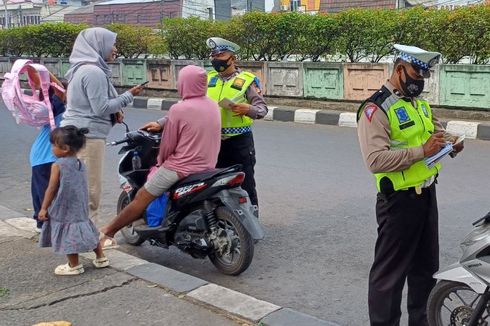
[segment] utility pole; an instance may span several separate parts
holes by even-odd
[[[22,4],[19,4],[18,11],[19,12],[18,16],[19,22],[18,21],[18,26],[23,26],[23,20],[22,16],[23,18],[22,9]]]
[[[8,13],[7,0],[3,0],[5,12],[4,13],[5,19],[4,17],[5,21],[4,19],[4,25],[5,29],[8,29]]]

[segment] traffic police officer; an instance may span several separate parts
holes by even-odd
[[[222,142],[217,164],[218,168],[226,167],[236,164],[242,164],[245,177],[242,187],[248,193],[251,203],[255,208],[255,213],[258,218],[258,201],[254,176],[255,152],[252,130],[253,120],[263,118],[269,110],[263,98],[259,79],[252,73],[240,70],[236,65],[236,52],[240,49],[237,44],[218,37],[212,37],[207,40],[207,45],[211,51],[211,63],[214,69],[208,73],[208,89],[207,96],[219,103],[225,98],[235,103],[229,108],[220,107],[222,127]]]
[[[375,247],[375,255],[369,278],[369,314],[371,325],[399,325],[401,314],[400,306],[403,288],[406,280],[408,285],[407,306],[410,326],[420,326],[427,325],[426,307],[428,296],[435,283],[432,276],[439,268],[438,217],[435,182],[440,169],[440,162],[431,168],[425,164],[424,159],[436,153],[448,142],[455,142],[456,137],[445,132],[441,123],[433,116],[429,103],[419,97],[424,87],[424,78],[430,77],[430,68],[439,62],[440,54],[436,52],[429,52],[413,46],[394,45],[399,54],[391,77],[381,88],[362,104],[358,111],[358,135],[362,156],[368,168],[375,176],[377,189],[376,217],[378,224],[378,235]],[[455,144],[453,155],[463,149],[463,143]]]

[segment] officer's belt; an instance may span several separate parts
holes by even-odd
[[[429,188],[434,182],[436,179],[437,175],[434,175],[424,181],[420,186],[415,187],[411,187],[403,189],[401,189],[398,191],[413,190],[416,192],[417,192],[417,188],[421,189],[425,188]]]
[[[437,179],[437,174],[433,176],[432,176],[424,181],[421,185],[414,187],[403,188],[396,191],[394,190],[392,185],[390,181],[390,188],[380,192],[386,195],[388,195],[398,191],[413,191],[419,194],[419,192],[417,192],[417,187],[420,190],[425,188],[429,188]]]
[[[235,135],[251,132],[252,130],[251,126],[247,126],[245,127],[239,127],[223,128],[221,129],[222,139],[225,139],[230,137],[227,135]]]

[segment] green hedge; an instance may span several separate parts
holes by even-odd
[[[363,61],[378,62],[391,53],[393,44],[398,43],[413,45],[441,52],[446,63],[457,63],[464,57],[469,57],[472,63],[479,64],[487,63],[490,58],[490,5],[479,5],[450,10],[425,9],[421,7],[399,10],[384,10],[352,9],[336,14],[324,14],[312,15],[294,12],[290,13],[275,13],[271,14],[254,12],[234,18],[227,22],[213,23],[196,19],[168,19],[163,21],[163,33],[167,41],[170,57],[175,58],[203,58],[207,55],[204,46],[206,38],[210,36],[220,36],[234,41],[241,46],[241,59],[266,60],[307,60],[318,61],[322,59],[355,62]]]
[[[75,40],[80,31],[90,26],[83,24],[59,23],[45,23],[38,25],[32,25],[8,29],[0,30],[0,55],[7,56],[61,57],[69,57]],[[120,56],[126,58],[134,58],[140,55],[145,54],[165,55],[167,53],[166,44],[160,34],[154,32],[151,28],[121,24],[110,24],[105,27],[118,34],[116,45]]]
[[[474,64],[484,64],[490,61],[490,5],[478,5],[449,10],[425,9],[421,7],[399,10],[380,10],[352,9],[336,14],[325,14],[311,15],[297,12],[283,13],[271,13],[251,12],[228,21],[214,22],[197,18],[182,18],[164,19],[161,30],[157,32],[149,28],[122,24],[111,24],[106,27],[118,33],[117,44],[120,56],[127,58],[135,58],[142,55],[165,56],[175,59],[204,59],[208,57],[209,51],[204,43],[208,37],[217,36],[232,40],[241,46],[240,56],[241,60],[262,60],[275,61],[279,60],[344,61],[352,62],[367,61],[375,63],[391,54],[393,44],[398,43],[414,45],[427,49],[442,52],[445,63],[457,63],[466,57]],[[18,56],[42,56],[65,57],[69,55],[75,38],[79,31],[88,26],[65,23],[45,24],[0,30],[0,54]]]

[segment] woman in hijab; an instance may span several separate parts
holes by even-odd
[[[86,147],[80,151],[78,157],[87,165],[89,193],[89,202],[90,218],[96,223],[101,194],[101,184],[102,168],[106,138],[115,122],[120,124],[123,119],[122,109],[133,101],[133,97],[139,94],[142,89],[141,85],[134,87],[119,95],[110,81],[111,71],[107,63],[113,61],[117,52],[115,45],[117,34],[103,28],[98,27],[86,29],[80,32],[75,41],[69,61],[71,65],[65,76],[68,82],[66,111],[61,126],[73,125],[79,128],[88,128]]]

